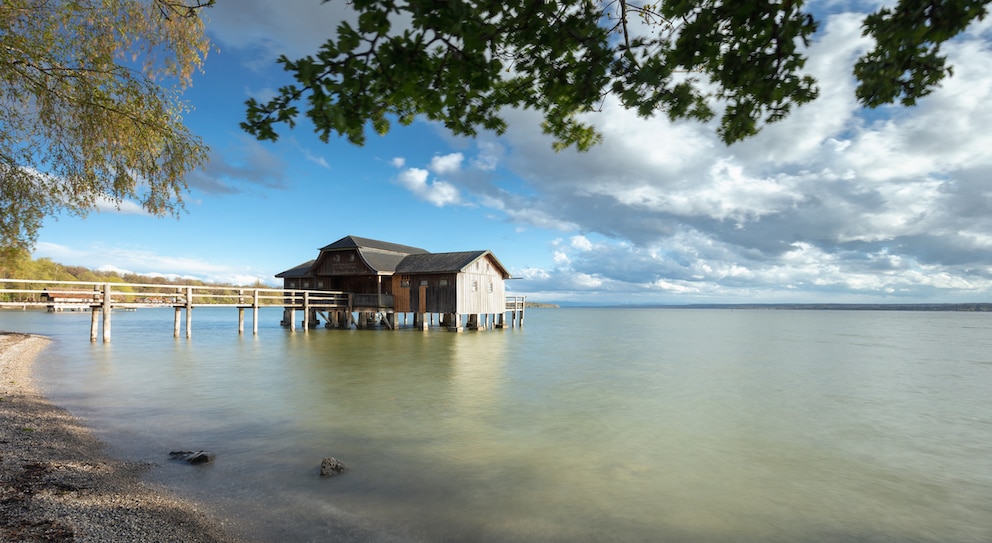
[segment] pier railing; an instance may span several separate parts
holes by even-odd
[[[344,292],[276,289],[268,288],[152,284],[116,282],[48,281],[13,279],[0,279],[0,308],[45,308],[51,312],[74,311],[91,311],[91,340],[96,341],[100,321],[97,316],[102,313],[103,341],[110,341],[112,309],[124,310],[153,307],[173,307],[175,311],[174,334],[180,336],[181,314],[185,310],[186,336],[191,337],[192,308],[208,306],[238,308],[239,332],[244,333],[244,309],[253,309],[253,333],[258,334],[258,308],[274,306],[302,309],[344,309],[350,307],[350,295]]]
[[[181,332],[182,316],[185,310],[185,336],[191,337],[192,309],[206,306],[238,308],[238,333],[244,333],[245,309],[252,309],[253,334],[258,334],[258,310],[262,307],[281,307],[289,311],[291,321],[295,310],[304,310],[304,328],[310,315],[318,311],[346,311],[387,310],[395,305],[393,296],[385,294],[358,294],[336,291],[220,286],[179,285],[114,282],[95,282],[17,279],[0,279],[0,309],[46,308],[49,312],[78,311],[91,311],[90,340],[96,342],[102,321],[103,342],[111,341],[111,311],[153,307],[174,307],[174,336],[179,337]],[[522,326],[524,317],[525,296],[506,296],[506,312],[496,316],[495,327]]]

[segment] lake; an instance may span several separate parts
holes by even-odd
[[[114,313],[112,344],[89,343],[89,314],[0,311],[0,329],[49,335],[56,340],[36,366],[36,380],[49,397],[84,420],[120,457],[157,464],[147,477],[205,505],[236,534],[258,541],[670,542],[674,543],[809,542],[987,543],[992,540],[992,314],[932,312],[572,308],[529,310],[524,328],[480,331],[290,330],[279,327],[280,309],[262,310],[259,336],[237,334],[237,312],[230,308],[195,309],[192,339],[172,338],[172,309]],[[178,449],[214,451],[217,461],[200,467],[168,460],[168,451]],[[329,455],[344,461],[349,470],[337,477],[319,478],[320,459]]]

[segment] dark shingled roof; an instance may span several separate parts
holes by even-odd
[[[399,263],[410,255],[393,252],[378,250],[364,247],[359,249],[361,256],[370,267],[378,272],[395,272]]]
[[[420,248],[354,236],[346,236],[321,249],[321,259],[324,252],[352,249],[356,249],[366,264],[378,273],[383,274],[401,273],[405,274],[446,273],[457,273],[462,271],[475,261],[488,255],[506,279],[511,275],[489,250],[440,253],[430,253]],[[276,278],[297,278],[310,276],[316,260],[311,260],[278,274]]]
[[[312,266],[316,260],[309,260],[290,269],[275,275],[278,278],[294,278],[305,277],[309,275]]]
[[[368,248],[406,254],[422,254],[428,252],[420,248],[354,236],[346,236],[320,249],[322,251],[359,248]]]
[[[395,271],[403,274],[426,273],[453,273],[460,272],[477,260],[487,255],[491,257],[499,270],[503,273],[504,277],[510,277],[509,273],[501,263],[487,250],[410,255],[403,259]]]
[[[439,273],[458,272],[488,251],[471,251],[469,252],[460,252],[425,254],[411,255],[405,258],[396,269],[396,273]]]

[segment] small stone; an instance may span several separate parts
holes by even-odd
[[[202,464],[211,462],[215,459],[215,455],[209,452],[200,450],[201,451],[171,451],[169,454],[170,458],[178,460],[184,460],[191,464]]]
[[[194,465],[198,464],[202,464],[211,462],[215,459],[215,455],[211,453],[204,451],[199,451],[187,458],[187,462]]]
[[[342,473],[345,469],[344,464],[335,458],[331,457],[327,457],[322,460],[320,470],[320,475],[323,477],[330,477]]]

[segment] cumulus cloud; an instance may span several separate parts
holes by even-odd
[[[429,172],[423,169],[415,168],[409,168],[402,171],[397,178],[398,183],[418,197],[438,207],[454,204],[458,204],[460,200],[458,190],[450,184],[441,180],[429,180]]]
[[[452,174],[461,171],[461,165],[465,157],[462,153],[453,153],[445,155],[435,155],[432,159],[430,165],[430,170],[439,175]]]

